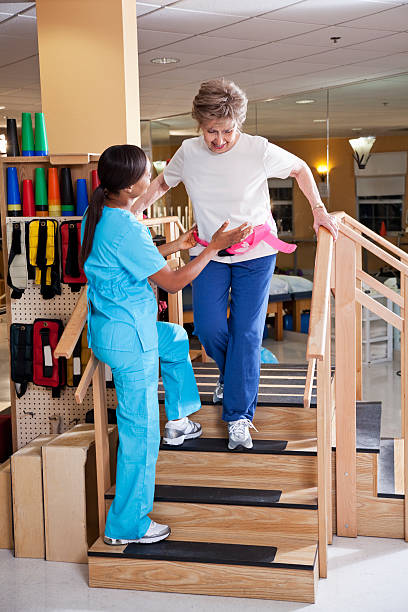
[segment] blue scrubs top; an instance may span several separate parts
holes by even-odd
[[[90,348],[100,348],[118,351],[150,350],[156,348],[158,343],[156,326],[157,314],[157,302],[153,291],[148,282],[148,277],[156,273],[166,265],[166,261],[155,246],[148,228],[139,222],[131,212],[118,208],[112,208],[105,206],[95,231],[92,249],[84,267],[88,282],[88,344]],[[82,238],[84,233],[85,216],[82,225]]]

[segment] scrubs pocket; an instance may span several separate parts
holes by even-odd
[[[158,348],[158,335],[156,325],[156,321],[151,322],[149,321],[144,323],[144,325],[139,322],[136,323],[136,330],[143,352],[146,352]]]
[[[115,321],[108,321],[99,326],[93,316],[91,320],[92,334],[92,341],[93,345],[102,348],[119,351],[134,351],[136,336],[136,331],[134,326],[127,323]]]

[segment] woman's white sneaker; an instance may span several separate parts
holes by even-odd
[[[228,432],[229,436],[228,449],[233,450],[240,446],[249,449],[253,447],[253,442],[249,430],[251,427],[257,431],[254,425],[249,419],[244,418],[238,420],[232,421],[228,423]]]
[[[202,433],[201,425],[188,419],[188,417],[176,420],[168,421],[164,429],[163,442],[164,444],[173,445],[181,445],[186,440],[200,437]]]
[[[218,379],[216,387],[213,393],[213,403],[216,404],[222,403],[223,401],[224,384],[221,384],[219,380]]]
[[[170,535],[171,531],[170,527],[167,525],[159,524],[152,520],[148,530],[145,535],[141,538],[137,539],[123,539],[111,538],[105,535],[104,540],[105,543],[111,545],[123,545],[132,543],[149,544],[158,542],[166,538]]]

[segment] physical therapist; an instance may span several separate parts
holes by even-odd
[[[246,117],[247,99],[243,91],[232,82],[221,79],[203,83],[193,102],[192,115],[201,131],[201,136],[184,140],[162,174],[153,181],[138,205],[148,206],[160,197],[170,188],[183,182],[191,200],[198,229],[197,246],[191,250],[191,256],[199,256],[210,240],[213,232],[227,216],[234,228],[248,220],[254,227],[254,232],[244,243],[222,253],[214,254],[210,263],[193,282],[193,303],[195,331],[209,356],[215,360],[220,370],[220,378],[214,393],[214,403],[223,402],[223,419],[228,423],[229,449],[253,447],[250,431],[256,407],[260,372],[260,350],[269,295],[269,289],[278,250],[289,252],[294,249],[278,239],[276,225],[271,215],[270,200],[267,180],[271,177],[283,178],[294,177],[311,206],[315,232],[321,226],[326,227],[336,239],[338,230],[335,218],[328,213],[321,199],[311,171],[304,161],[262,137],[245,134],[241,129]],[[226,318],[230,298],[230,318]]]
[[[149,278],[169,292],[179,291],[202,271],[217,251],[245,238],[251,230],[245,226],[226,232],[227,222],[215,233],[208,247],[192,262],[175,272],[170,269],[164,257],[181,249],[188,249],[196,244],[191,230],[172,243],[156,248],[147,227],[138,221],[131,211],[150,183],[150,163],[142,149],[132,145],[110,146],[101,156],[97,167],[101,184],[94,192],[82,225],[82,242],[81,257],[88,281],[88,343],[97,358],[111,367],[118,399],[117,416],[119,439],[117,466],[116,494],[108,515],[105,531],[105,542],[114,545],[136,542],[149,544],[164,539],[170,534],[170,527],[153,522],[148,515],[153,506],[156,464],[160,439],[158,397],[158,362],[160,357],[168,422],[165,427],[164,443],[176,445],[201,435],[201,426],[187,418],[201,407],[189,354],[189,344],[185,330],[177,325],[157,321],[157,301],[148,282]]]

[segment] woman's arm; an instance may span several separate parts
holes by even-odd
[[[322,226],[327,228],[336,240],[338,233],[338,228],[336,218],[328,213],[324,204],[321,200],[317,186],[312,173],[308,165],[299,159],[299,165],[289,174],[295,178],[301,190],[310,203],[314,218],[313,227],[317,235],[318,227]]]
[[[157,272],[149,277],[159,286],[170,293],[175,293],[179,291],[196,278],[217,252],[245,239],[252,231],[252,226],[244,224],[233,230],[225,231],[230,221],[226,221],[213,236],[209,245],[196,257],[186,265],[174,271],[167,265]]]
[[[132,212],[136,215],[142,212],[163,196],[170,188],[165,182],[163,175],[163,172],[151,182],[148,188],[145,193],[138,198],[132,208]]]

